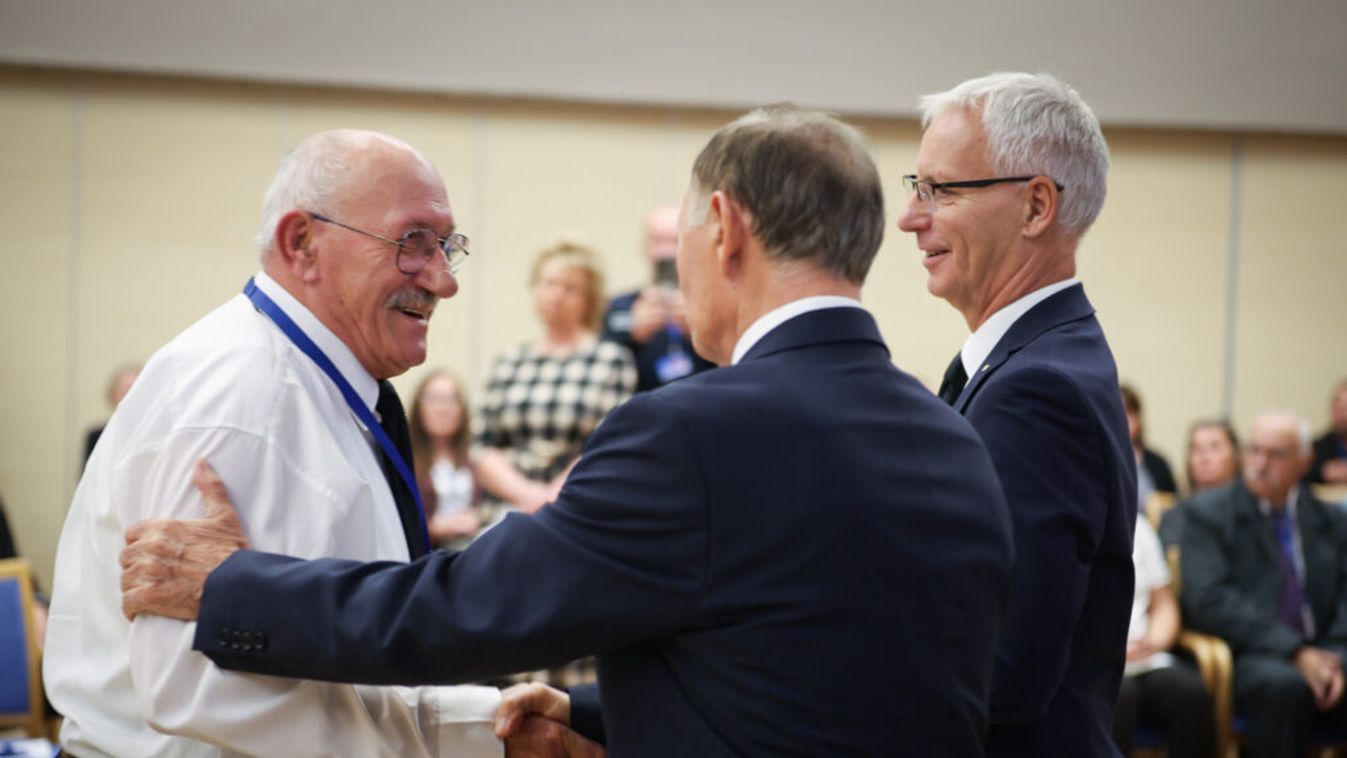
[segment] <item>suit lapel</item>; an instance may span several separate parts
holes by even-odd
[[[1331,523],[1327,519],[1307,486],[1302,484],[1297,499],[1297,527],[1304,567],[1303,585],[1315,619],[1316,627],[1329,616],[1333,604],[1332,587],[1328,579],[1335,571],[1334,555],[1321,555],[1319,549],[1324,543],[1325,532],[1331,528]]]
[[[1084,293],[1083,285],[1076,284],[1050,296],[1022,315],[1010,328],[993,349],[981,366],[975,367],[970,373],[968,382],[954,405],[955,409],[963,414],[980,387],[992,374],[1014,354],[1041,335],[1064,324],[1094,315],[1094,310]]]
[[[888,353],[875,321],[869,312],[861,308],[849,307],[835,307],[807,312],[786,321],[765,335],[746,353],[741,362],[753,361],[782,351],[820,344],[847,341],[860,341],[873,342]]]
[[[1268,527],[1267,519],[1259,508],[1257,498],[1241,483],[1238,488],[1239,495],[1235,503],[1234,517],[1237,523],[1241,521],[1249,526],[1242,527],[1236,523],[1235,534],[1252,534],[1259,553],[1268,572],[1280,572],[1280,548]]]

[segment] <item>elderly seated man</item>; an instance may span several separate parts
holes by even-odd
[[[1200,494],[1191,501],[1182,538],[1183,608],[1190,627],[1224,637],[1234,654],[1234,707],[1246,719],[1246,756],[1303,756],[1316,718],[1340,728],[1347,725],[1342,658],[1347,645],[1347,514],[1316,499],[1310,489],[1298,484],[1312,461],[1309,424],[1287,411],[1266,411],[1257,417],[1245,450],[1243,479]]]

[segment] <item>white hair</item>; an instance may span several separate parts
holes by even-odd
[[[307,138],[283,157],[263,199],[260,225],[255,240],[260,252],[265,255],[272,245],[276,229],[282,216],[295,209],[324,213],[334,213],[342,192],[346,189],[344,180],[353,167],[353,160],[358,148],[377,141],[404,148],[420,155],[419,151],[401,140],[375,132],[353,129],[335,129],[317,133]]]
[[[920,101],[923,129],[951,107],[979,111],[989,146],[989,159],[998,176],[1047,175],[1064,186],[1059,222],[1064,229],[1081,236],[1097,218],[1106,196],[1109,152],[1098,121],[1091,109],[1074,89],[1049,74],[1002,72],[963,82],[949,91],[923,96]]]
[[[1296,434],[1299,454],[1303,457],[1308,455],[1312,452],[1313,440],[1313,429],[1309,421],[1292,410],[1283,408],[1272,408],[1260,412],[1255,418],[1255,425],[1264,420],[1274,420],[1289,424],[1294,426]]]

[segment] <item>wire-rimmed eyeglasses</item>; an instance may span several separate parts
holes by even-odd
[[[413,275],[423,270],[437,253],[442,252],[447,262],[450,273],[456,275],[468,257],[468,237],[459,233],[452,233],[443,238],[437,237],[432,230],[423,228],[410,230],[399,239],[393,239],[357,228],[315,212],[309,212],[315,220],[326,223],[388,243],[397,247],[396,264],[401,273]]]

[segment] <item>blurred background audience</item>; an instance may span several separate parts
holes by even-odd
[[[1138,505],[1144,509],[1154,494],[1159,493],[1170,495],[1177,493],[1178,488],[1169,465],[1165,458],[1157,452],[1146,447],[1142,402],[1139,394],[1131,385],[1123,384],[1120,389],[1129,429],[1129,433],[1137,463],[1138,487]]]
[[[1124,673],[1114,717],[1113,735],[1123,754],[1130,754],[1133,734],[1138,723],[1152,724],[1162,730],[1170,758],[1206,758],[1214,754],[1215,733],[1213,701],[1192,662],[1170,653],[1181,627],[1180,614],[1164,552],[1154,529],[1145,515],[1139,512],[1134,537],[1133,559],[1135,570],[1135,586]]]
[[[589,435],[609,410],[633,395],[636,385],[636,372],[631,353],[619,345],[598,340],[598,328],[604,300],[603,277],[594,251],[572,242],[562,242],[542,250],[533,265],[530,281],[535,310],[543,328],[540,336],[500,355],[490,370],[479,410],[478,475],[486,492],[500,502],[531,513],[553,498]]]
[[[460,378],[447,367],[431,370],[417,385],[410,408],[409,427],[415,472],[426,513],[428,530],[433,546],[459,550],[468,544],[494,516],[479,512],[480,492],[474,467],[469,455],[472,438],[468,395]]]
[[[644,256],[650,264],[651,280],[641,289],[621,294],[611,300],[604,318],[603,338],[620,344],[631,350],[636,363],[638,375],[637,391],[646,391],[700,371],[712,368],[713,364],[697,355],[692,345],[683,311],[683,299],[679,290],[675,256],[677,241],[679,208],[671,206],[656,209],[647,217],[644,233]]]
[[[1347,486],[1347,378],[1338,382],[1334,388],[1330,404],[1330,428],[1313,442],[1314,459],[1307,476],[1307,481],[1314,483],[1322,483]]]
[[[1186,456],[1186,475],[1190,497],[1204,491],[1229,484],[1240,474],[1240,447],[1235,430],[1228,421],[1221,419],[1196,421],[1189,429]],[[1188,499],[1163,512],[1158,530],[1161,541],[1166,548],[1179,545]]]
[[[1244,755],[1252,758],[1305,756],[1315,727],[1347,737],[1347,711],[1343,699],[1344,680],[1342,658],[1347,651],[1347,513],[1320,500],[1301,480],[1313,461],[1310,424],[1287,411],[1266,411],[1256,417],[1244,451],[1242,478],[1196,495],[1187,507],[1181,539],[1182,590],[1181,603],[1189,627],[1223,638],[1234,656],[1233,699],[1235,712],[1243,719]]]

